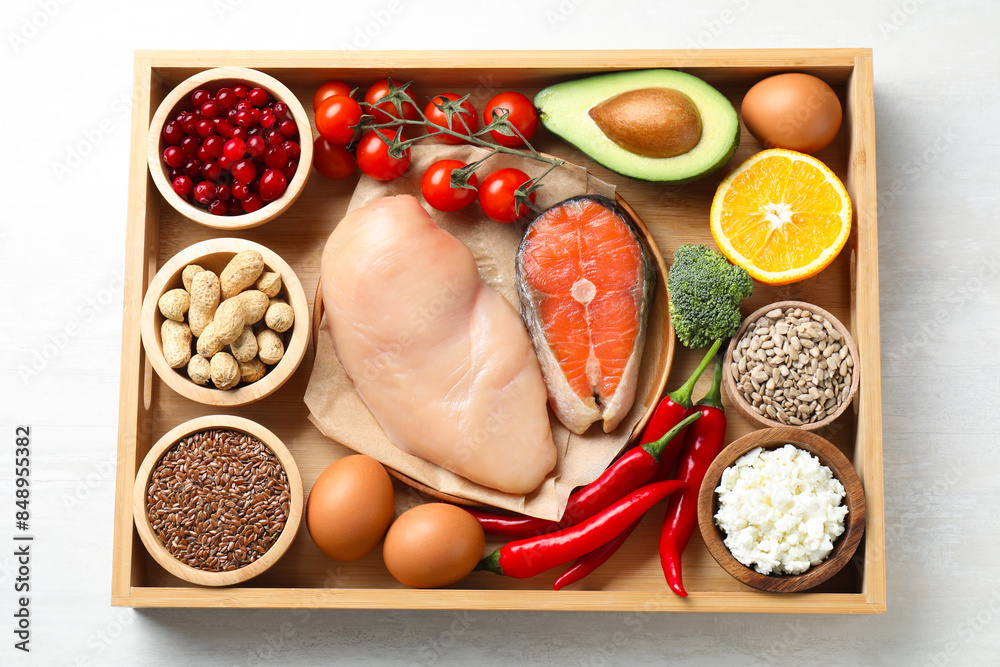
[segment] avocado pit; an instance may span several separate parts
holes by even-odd
[[[662,87],[630,90],[605,100],[590,109],[589,115],[604,134],[616,144],[629,152],[652,158],[671,158],[688,152],[700,142],[702,131],[701,117],[695,103],[685,94],[675,89]]]

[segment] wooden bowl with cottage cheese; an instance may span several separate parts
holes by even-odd
[[[855,553],[865,528],[866,516],[865,497],[861,482],[850,461],[836,446],[816,434],[792,426],[755,431],[734,441],[718,455],[706,473],[699,492],[698,513],[701,534],[711,555],[729,574],[745,585],[762,591],[788,593],[804,591],[825,582],[842,569]],[[797,496],[775,499],[772,494],[783,473],[794,472],[800,481],[815,481],[811,488],[832,508],[836,485],[830,482],[810,458],[798,453],[787,459],[773,453],[788,444],[815,457],[842,486],[844,493],[840,503],[848,509],[843,521],[843,532],[832,539],[832,550],[819,562],[799,573],[787,574],[785,568],[796,569],[817,550],[804,547],[815,539],[809,528],[815,531],[815,511],[803,516],[804,498]],[[731,473],[722,499],[719,492],[725,471],[758,448],[768,457],[760,458],[753,454],[744,461],[740,473]],[[731,527],[743,526],[729,547],[726,542],[727,534],[719,524],[720,504],[727,506],[721,521]],[[771,515],[766,521],[753,509],[758,500],[763,500],[761,511],[765,512],[776,504],[788,510],[779,516]],[[736,474],[742,475],[741,486],[750,486],[752,492],[736,489]],[[830,535],[833,521],[823,520],[824,535]],[[772,484],[770,491],[759,490],[765,481]],[[774,539],[777,551],[766,546]],[[824,514],[829,518],[836,510],[828,509]],[[814,521],[811,527],[807,522],[811,517]],[[753,498],[757,492],[765,497]],[[757,527],[742,531],[752,524]],[[748,470],[751,458],[754,465]]]

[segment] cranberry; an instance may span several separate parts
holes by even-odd
[[[185,197],[190,194],[193,188],[193,181],[190,177],[181,175],[173,179],[172,183],[172,187],[175,193],[182,197]]]
[[[204,138],[212,134],[213,129],[212,124],[210,120],[200,119],[196,124],[196,131],[199,136]]]
[[[195,185],[193,190],[195,200],[203,204],[208,204],[211,200],[215,198],[216,187],[214,184],[207,181],[202,181]]]
[[[215,161],[223,170],[229,171],[231,169],[233,161],[228,158],[224,155],[222,155]]]
[[[202,147],[208,151],[210,157],[214,159],[220,157],[223,153],[223,148],[226,141],[220,136],[214,134],[205,138]]]
[[[249,128],[253,123],[253,117],[249,110],[242,110],[237,112],[236,117],[236,124],[240,127],[245,128]]]
[[[164,151],[163,156],[163,160],[169,167],[174,168],[181,166],[181,165],[185,159],[185,152],[178,146],[168,146]]]
[[[261,107],[267,104],[269,100],[268,93],[262,88],[257,87],[249,91],[247,99],[256,107]]]
[[[249,194],[242,202],[242,208],[244,212],[249,213],[256,211],[263,207],[264,203],[261,197],[256,194]]]
[[[288,157],[282,146],[276,146],[268,149],[265,154],[264,159],[265,165],[273,169],[280,169],[286,165],[288,161]]]
[[[254,108],[250,110],[252,120],[254,125],[258,125],[260,121],[261,115],[261,110]]]
[[[179,177],[186,175],[182,168],[173,168],[169,170],[169,179],[168,179],[171,183]]]
[[[279,129],[286,139],[296,137],[298,132],[295,122],[289,119],[285,119],[279,125]]]
[[[288,181],[291,181],[294,176],[297,170],[298,163],[294,161],[289,161],[285,166],[281,168],[282,173],[283,173]]]
[[[228,206],[225,201],[218,199],[214,199],[209,203],[208,210],[211,214],[220,216],[226,214],[228,210]]]
[[[231,124],[235,124],[235,119],[238,112],[235,108],[230,108],[232,109],[227,110],[225,115],[225,119]]]
[[[253,161],[248,159],[243,159],[234,163],[231,170],[234,179],[243,183],[251,183],[257,175],[257,169]]]
[[[242,204],[241,200],[235,199],[230,199],[227,203],[228,215],[239,215],[243,213]]]
[[[278,120],[274,114],[271,111],[267,110],[261,113],[260,122],[261,127],[266,129],[270,129],[274,127],[278,122]]]
[[[248,111],[252,109],[254,105],[247,100],[241,100],[237,103],[235,108],[239,111]]]
[[[226,142],[223,148],[223,153],[229,160],[234,161],[242,159],[246,152],[246,144],[241,139],[233,138]]]
[[[197,133],[196,126],[199,119],[194,113],[187,113],[181,121],[181,126],[184,132],[189,135],[194,135]]]
[[[249,134],[248,129],[240,127],[236,126],[238,127],[234,127],[231,134],[232,138],[236,138],[244,141],[248,138]]]
[[[217,199],[224,201],[229,200],[230,196],[231,190],[230,186],[223,184],[218,184],[216,187],[216,195]]]
[[[251,158],[256,159],[261,158],[265,153],[267,146],[264,139],[259,136],[254,136],[246,139],[246,149],[247,153]]]
[[[266,202],[272,201],[280,197],[285,191],[287,187],[287,182],[286,177],[279,169],[270,169],[264,173],[259,182],[259,187],[260,197]]]
[[[196,107],[201,107],[206,102],[212,99],[209,91],[202,89],[198,89],[193,91],[190,98],[192,104]]]
[[[227,110],[234,108],[238,102],[238,98],[231,88],[221,88],[216,95],[216,100],[222,109]]]
[[[280,146],[285,140],[283,133],[276,129],[266,130],[264,134],[264,138],[268,147]]]
[[[233,125],[223,118],[217,118],[212,119],[214,132],[227,139],[232,137],[233,129]]]
[[[212,119],[220,115],[222,110],[217,101],[210,100],[201,105],[200,110],[202,117],[208,119]]]
[[[291,141],[286,141],[282,143],[282,147],[285,151],[289,160],[297,162],[301,155],[301,149],[298,143]]]
[[[184,133],[179,122],[175,121],[169,121],[164,125],[163,132],[163,139],[169,144],[174,145],[178,144],[183,139]]]
[[[212,160],[212,157],[204,145],[203,145],[198,148],[197,155],[198,159],[204,163]]]
[[[286,119],[289,111],[287,105],[284,103],[279,101],[272,105],[271,110],[275,116],[279,121]]]
[[[235,84],[232,89],[239,100],[247,99],[249,88],[246,84]]]
[[[232,182],[231,193],[234,199],[239,200],[244,200],[250,195],[250,191],[247,185],[238,181]]]
[[[203,164],[200,170],[200,173],[203,178],[210,181],[216,181],[221,177],[223,169],[215,162],[209,161]]]
[[[186,176],[194,178],[200,174],[201,163],[195,159],[188,159],[181,168]]]
[[[190,136],[185,136],[181,141],[179,145],[185,154],[185,155],[192,156],[196,155],[199,145],[197,138]]]

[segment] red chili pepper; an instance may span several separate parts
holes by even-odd
[[[721,381],[723,369],[723,352],[716,357],[712,386],[709,392],[696,406],[702,417],[688,429],[681,456],[676,477],[687,485],[682,493],[670,499],[665,515],[659,546],[661,564],[669,587],[679,596],[688,596],[682,584],[681,567],[681,557],[697,524],[698,498],[700,487],[708,468],[722,449],[725,441],[727,421],[721,399]]]
[[[650,480],[659,467],[662,453],[669,443],[676,440],[693,419],[674,425],[674,427],[654,441],[633,448],[617,460],[594,481],[580,489],[571,495],[561,520],[557,522],[529,517],[508,517],[466,508],[480,523],[486,532],[513,537],[526,537],[546,534],[574,525],[592,516]]]
[[[645,485],[583,522],[548,535],[523,539],[506,544],[481,560],[475,569],[492,571],[497,574],[520,578],[530,577],[584,555],[613,539],[665,497],[685,486],[683,482],[672,480]]]
[[[692,412],[692,394],[698,380],[718,351],[722,341],[717,339],[709,349],[694,372],[682,386],[661,399],[642,434],[640,445],[656,440],[665,432]],[[672,445],[664,451],[660,458],[660,468],[653,479],[658,481],[669,479],[684,439],[679,437],[674,440]]]
[[[586,577],[611,557],[624,543],[641,521],[637,519],[618,536],[606,544],[581,557],[557,578],[553,586],[554,590],[559,590]]]
[[[665,430],[671,428],[684,418],[692,414],[691,394],[697,381],[713,357],[719,351],[722,340],[714,342],[692,376],[681,387],[662,399],[642,435],[640,445],[653,441]],[[555,582],[555,589],[558,590],[587,576],[610,558],[622,545],[634,529],[634,524],[616,539],[591,553],[582,557]],[[681,439],[677,436],[660,456],[659,467],[651,479],[655,481],[662,481],[669,478],[680,449]]]

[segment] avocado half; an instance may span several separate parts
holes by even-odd
[[[611,73],[555,84],[540,91],[533,101],[546,128],[577,147],[593,159],[613,171],[638,179],[679,184],[700,178],[722,167],[735,152],[739,144],[740,128],[737,112],[731,103],[717,90],[699,78],[679,71],[660,69]],[[592,117],[592,110],[617,97],[633,91],[648,91],[652,89],[670,89],[686,95],[700,116],[701,134],[693,148],[673,157],[649,157],[627,149],[608,136]]]

